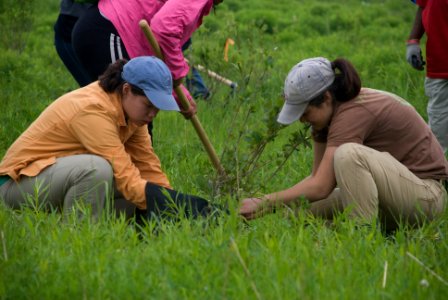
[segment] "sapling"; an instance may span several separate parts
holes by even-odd
[[[283,144],[278,145],[277,139],[284,127],[276,122],[278,113],[283,102],[282,93],[284,74],[276,69],[275,47],[270,50],[250,44],[255,42],[250,40],[245,42],[252,50],[251,55],[246,55],[236,48],[234,52],[234,56],[242,59],[233,63],[231,71],[237,71],[230,75],[224,74],[237,80],[239,85],[236,95],[223,96],[224,104],[214,101],[210,104],[214,106],[222,105],[230,121],[231,126],[224,128],[227,142],[222,150],[220,158],[227,174],[225,178],[215,176],[212,181],[212,198],[229,195],[236,199],[257,194],[264,186],[263,182],[256,180],[260,172],[268,173],[262,181],[269,182],[280,171],[287,161],[301,146],[305,148],[310,146],[308,127],[291,133]],[[222,71],[220,59],[214,58],[211,50],[202,48],[200,58],[205,60],[201,64],[207,65],[212,64],[210,68]],[[269,154],[266,150],[272,144],[280,150]],[[282,141],[286,136],[281,136]]]

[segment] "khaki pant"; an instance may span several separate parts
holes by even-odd
[[[87,208],[91,210],[91,214],[94,219],[98,218],[106,204],[110,202],[109,207],[118,214],[123,212],[128,217],[132,216],[135,206],[130,202],[125,200],[119,192],[114,189],[112,168],[108,161],[99,156],[86,154],[84,155],[75,155],[56,159],[56,163],[46,168],[37,176],[31,177],[22,176],[19,182],[17,183],[10,179],[0,187],[0,197],[9,207],[16,208],[26,205],[30,205],[36,208],[47,210],[54,209],[61,210],[66,216],[75,210],[79,215],[83,214],[82,208]]]
[[[365,146],[353,143],[348,143],[341,146],[336,150],[334,158],[334,165],[337,187],[329,197],[311,204],[311,210],[313,214],[331,219],[335,213],[342,212],[346,207],[350,209],[349,215],[354,218],[370,222],[378,216],[387,229],[395,229],[401,220],[413,225],[421,224],[423,220],[431,220],[442,213],[446,204],[447,193],[440,180],[426,179],[421,179],[416,176],[387,152],[380,152]]]
[[[446,154],[448,150],[448,79],[442,79],[428,78],[428,76],[425,80],[425,93],[428,98],[427,112],[428,114],[428,123],[430,127],[437,139],[441,145]]]

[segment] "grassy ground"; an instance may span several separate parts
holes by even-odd
[[[195,34],[190,59],[238,82],[240,87],[235,95],[228,88],[205,78],[214,95],[209,102],[198,101],[200,120],[233,180],[228,188],[216,189],[214,171],[191,125],[176,113],[160,113],[155,123],[155,148],[174,187],[186,192],[202,195],[216,202],[228,202],[232,213],[213,224],[203,221],[182,220],[178,225],[152,223],[138,230],[121,219],[106,218],[95,225],[86,220],[61,220],[59,213],[45,213],[31,208],[17,213],[0,206],[0,299],[52,299],[65,298],[108,299],[153,298],[170,299],[187,298],[296,299],[443,299],[448,291],[448,271],[447,216],[416,230],[403,228],[386,237],[376,226],[358,228],[342,214],[331,227],[310,217],[302,210],[296,215],[274,214],[246,225],[234,213],[238,198],[284,188],[307,176],[312,162],[311,151],[297,133],[303,131],[299,123],[280,130],[272,142],[269,133],[277,129],[271,122],[280,104],[283,81],[289,69],[301,59],[317,56],[350,58],[360,72],[365,86],[391,91],[409,100],[425,118],[426,102],[423,89],[424,73],[416,72],[405,62],[405,43],[416,9],[409,1],[313,1],[225,0],[215,13],[205,18],[203,27]],[[0,157],[48,104],[65,92],[77,87],[54,51],[52,26],[57,15],[58,1],[0,0],[0,23],[2,34],[0,38],[0,77],[2,113],[0,117]],[[236,43],[229,49],[229,62],[223,61],[223,45],[230,36]],[[285,163],[285,155],[298,143],[298,148]],[[424,265],[419,264],[411,255],[417,257]],[[441,276],[442,280],[433,275],[430,270]]]

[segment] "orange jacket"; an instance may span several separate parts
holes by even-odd
[[[127,124],[122,106],[120,97],[116,94],[108,94],[99,85],[97,81],[87,86],[64,95],[51,104],[10,147],[0,164],[0,175],[9,175],[14,181],[19,181],[21,176],[36,176],[45,168],[55,163],[56,158],[79,154],[92,154],[100,156],[109,161],[113,169],[115,184],[124,197],[142,209],[146,209],[145,186],[147,181],[166,187],[171,188],[168,178],[162,170],[160,162],[152,147],[146,126],[137,127],[133,124]]]

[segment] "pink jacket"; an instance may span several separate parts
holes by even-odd
[[[130,58],[145,55],[155,55],[141,30],[138,24],[141,19],[147,20],[165,56],[165,61],[171,72],[174,79],[184,77],[188,74],[189,68],[184,59],[181,48],[184,43],[190,38],[193,33],[202,23],[202,18],[210,13],[214,0],[107,0],[100,0],[98,5],[101,13],[109,20],[113,23],[123,41]]]

